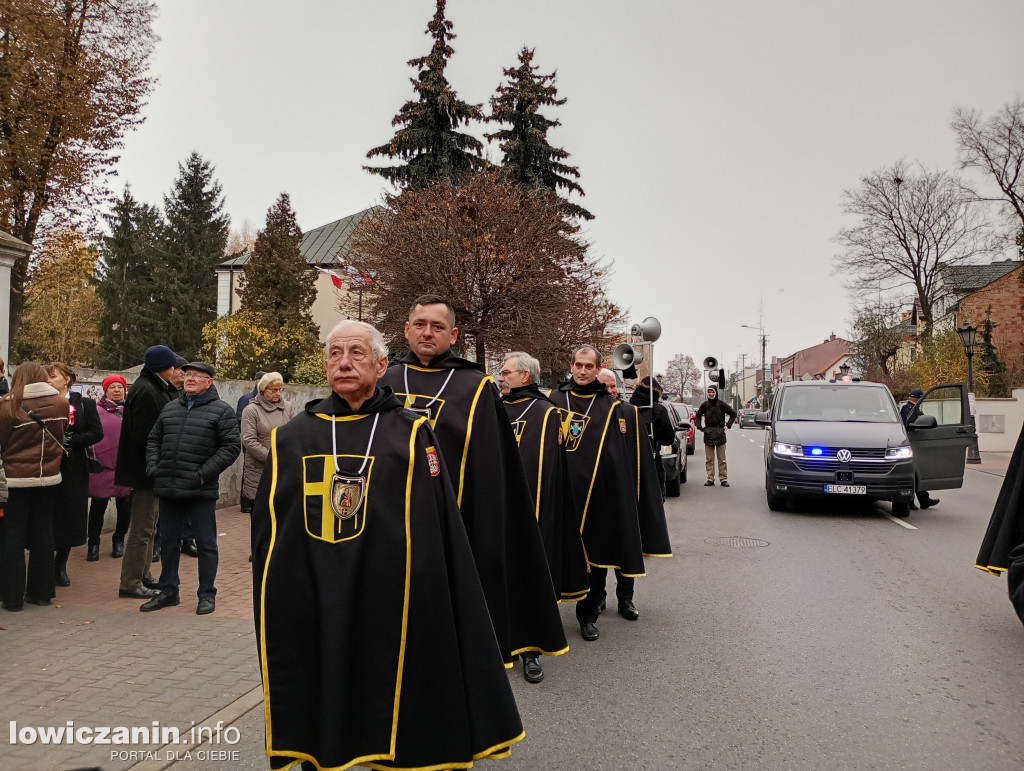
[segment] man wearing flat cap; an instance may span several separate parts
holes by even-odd
[[[241,445],[238,427],[233,408],[221,399],[213,383],[214,367],[204,362],[191,362],[184,367],[184,394],[164,407],[149,436],[146,455],[146,472],[152,481],[154,492],[160,503],[161,535],[166,544],[179,544],[186,517],[191,521],[198,551],[198,574],[199,578],[197,615],[205,615],[214,612],[216,589],[215,584],[218,562],[215,507],[219,496],[219,477],[238,457]],[[164,548],[161,555],[162,568],[158,586],[160,593],[140,607],[145,612],[180,604],[178,570],[181,552],[173,548]]]
[[[908,400],[901,408],[900,415],[902,422],[906,425],[914,419],[918,417],[920,413],[915,410],[916,406],[925,393],[920,389],[913,389],[909,395]],[[930,497],[930,492],[917,490],[918,506],[912,500],[910,504],[910,509],[917,510],[919,506],[922,510],[936,505],[941,501]]]

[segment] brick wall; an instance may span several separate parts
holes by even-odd
[[[1024,284],[1020,280],[1024,265],[984,287],[966,296],[960,301],[957,322],[958,326],[967,321],[978,326],[986,319],[986,310],[991,306],[991,320],[1000,325],[993,331],[993,340],[999,355],[1012,368],[1024,364],[1024,318],[1021,306],[1024,302]]]

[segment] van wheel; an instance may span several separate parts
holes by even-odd
[[[674,479],[666,480],[666,497],[679,497],[681,489],[680,486],[680,477],[678,476]]]
[[[787,507],[787,500],[785,496],[777,495],[766,489],[766,497],[768,508],[772,511],[785,511]]]
[[[892,516],[903,518],[908,517],[910,510],[908,502],[892,502]]]
[[[687,482],[687,466],[688,465],[684,464],[681,470],[678,478],[680,483],[683,484]]]

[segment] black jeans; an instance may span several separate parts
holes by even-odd
[[[178,573],[181,553],[179,548],[168,547],[179,543],[187,520],[191,523],[198,551],[198,567],[199,587],[197,593],[198,597],[214,597],[216,593],[215,583],[218,566],[218,555],[216,521],[216,500],[160,498],[160,519],[164,546],[161,551],[162,567],[158,589],[169,594],[177,594],[179,589],[179,577]]]
[[[607,596],[606,585],[608,569],[591,565],[590,569],[589,580],[590,589],[588,595],[576,603],[576,613],[577,619],[580,624],[597,622],[599,614],[597,609],[601,601],[605,600]],[[622,575],[621,570],[615,569],[616,581],[616,596],[619,603],[632,600],[634,591],[635,578]]]
[[[0,596],[7,607],[22,607],[25,595],[34,600],[48,600],[55,597],[53,514],[56,503],[56,486],[10,488],[8,501],[4,506],[4,530],[0,555]],[[25,548],[29,550],[27,581],[26,580]]]
[[[88,546],[98,546],[100,542],[105,512],[110,498],[91,498],[88,522]],[[129,528],[131,515],[130,496],[115,497],[116,519],[115,529],[112,538],[114,542],[123,541]]]

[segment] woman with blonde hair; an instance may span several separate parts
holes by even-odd
[[[70,586],[70,579],[67,573],[67,561],[72,547],[83,545],[87,542],[89,467],[87,448],[103,439],[103,430],[95,403],[92,399],[70,390],[77,378],[73,370],[64,363],[52,362],[46,367],[49,382],[69,404],[69,420],[65,445],[67,449],[61,464],[61,480],[58,490],[58,505],[54,511],[53,528],[55,551],[55,578],[57,586]]]
[[[32,604],[48,605],[55,594],[53,515],[57,499],[56,491],[61,479],[61,460],[64,454],[64,438],[69,418],[69,405],[48,382],[46,370],[36,363],[26,362],[18,366],[13,376],[10,392],[0,399],[0,459],[4,465],[8,486],[8,500],[4,507],[4,537],[0,541],[0,595],[5,611],[20,611],[26,601]],[[29,549],[28,573],[26,582],[25,547]]]

